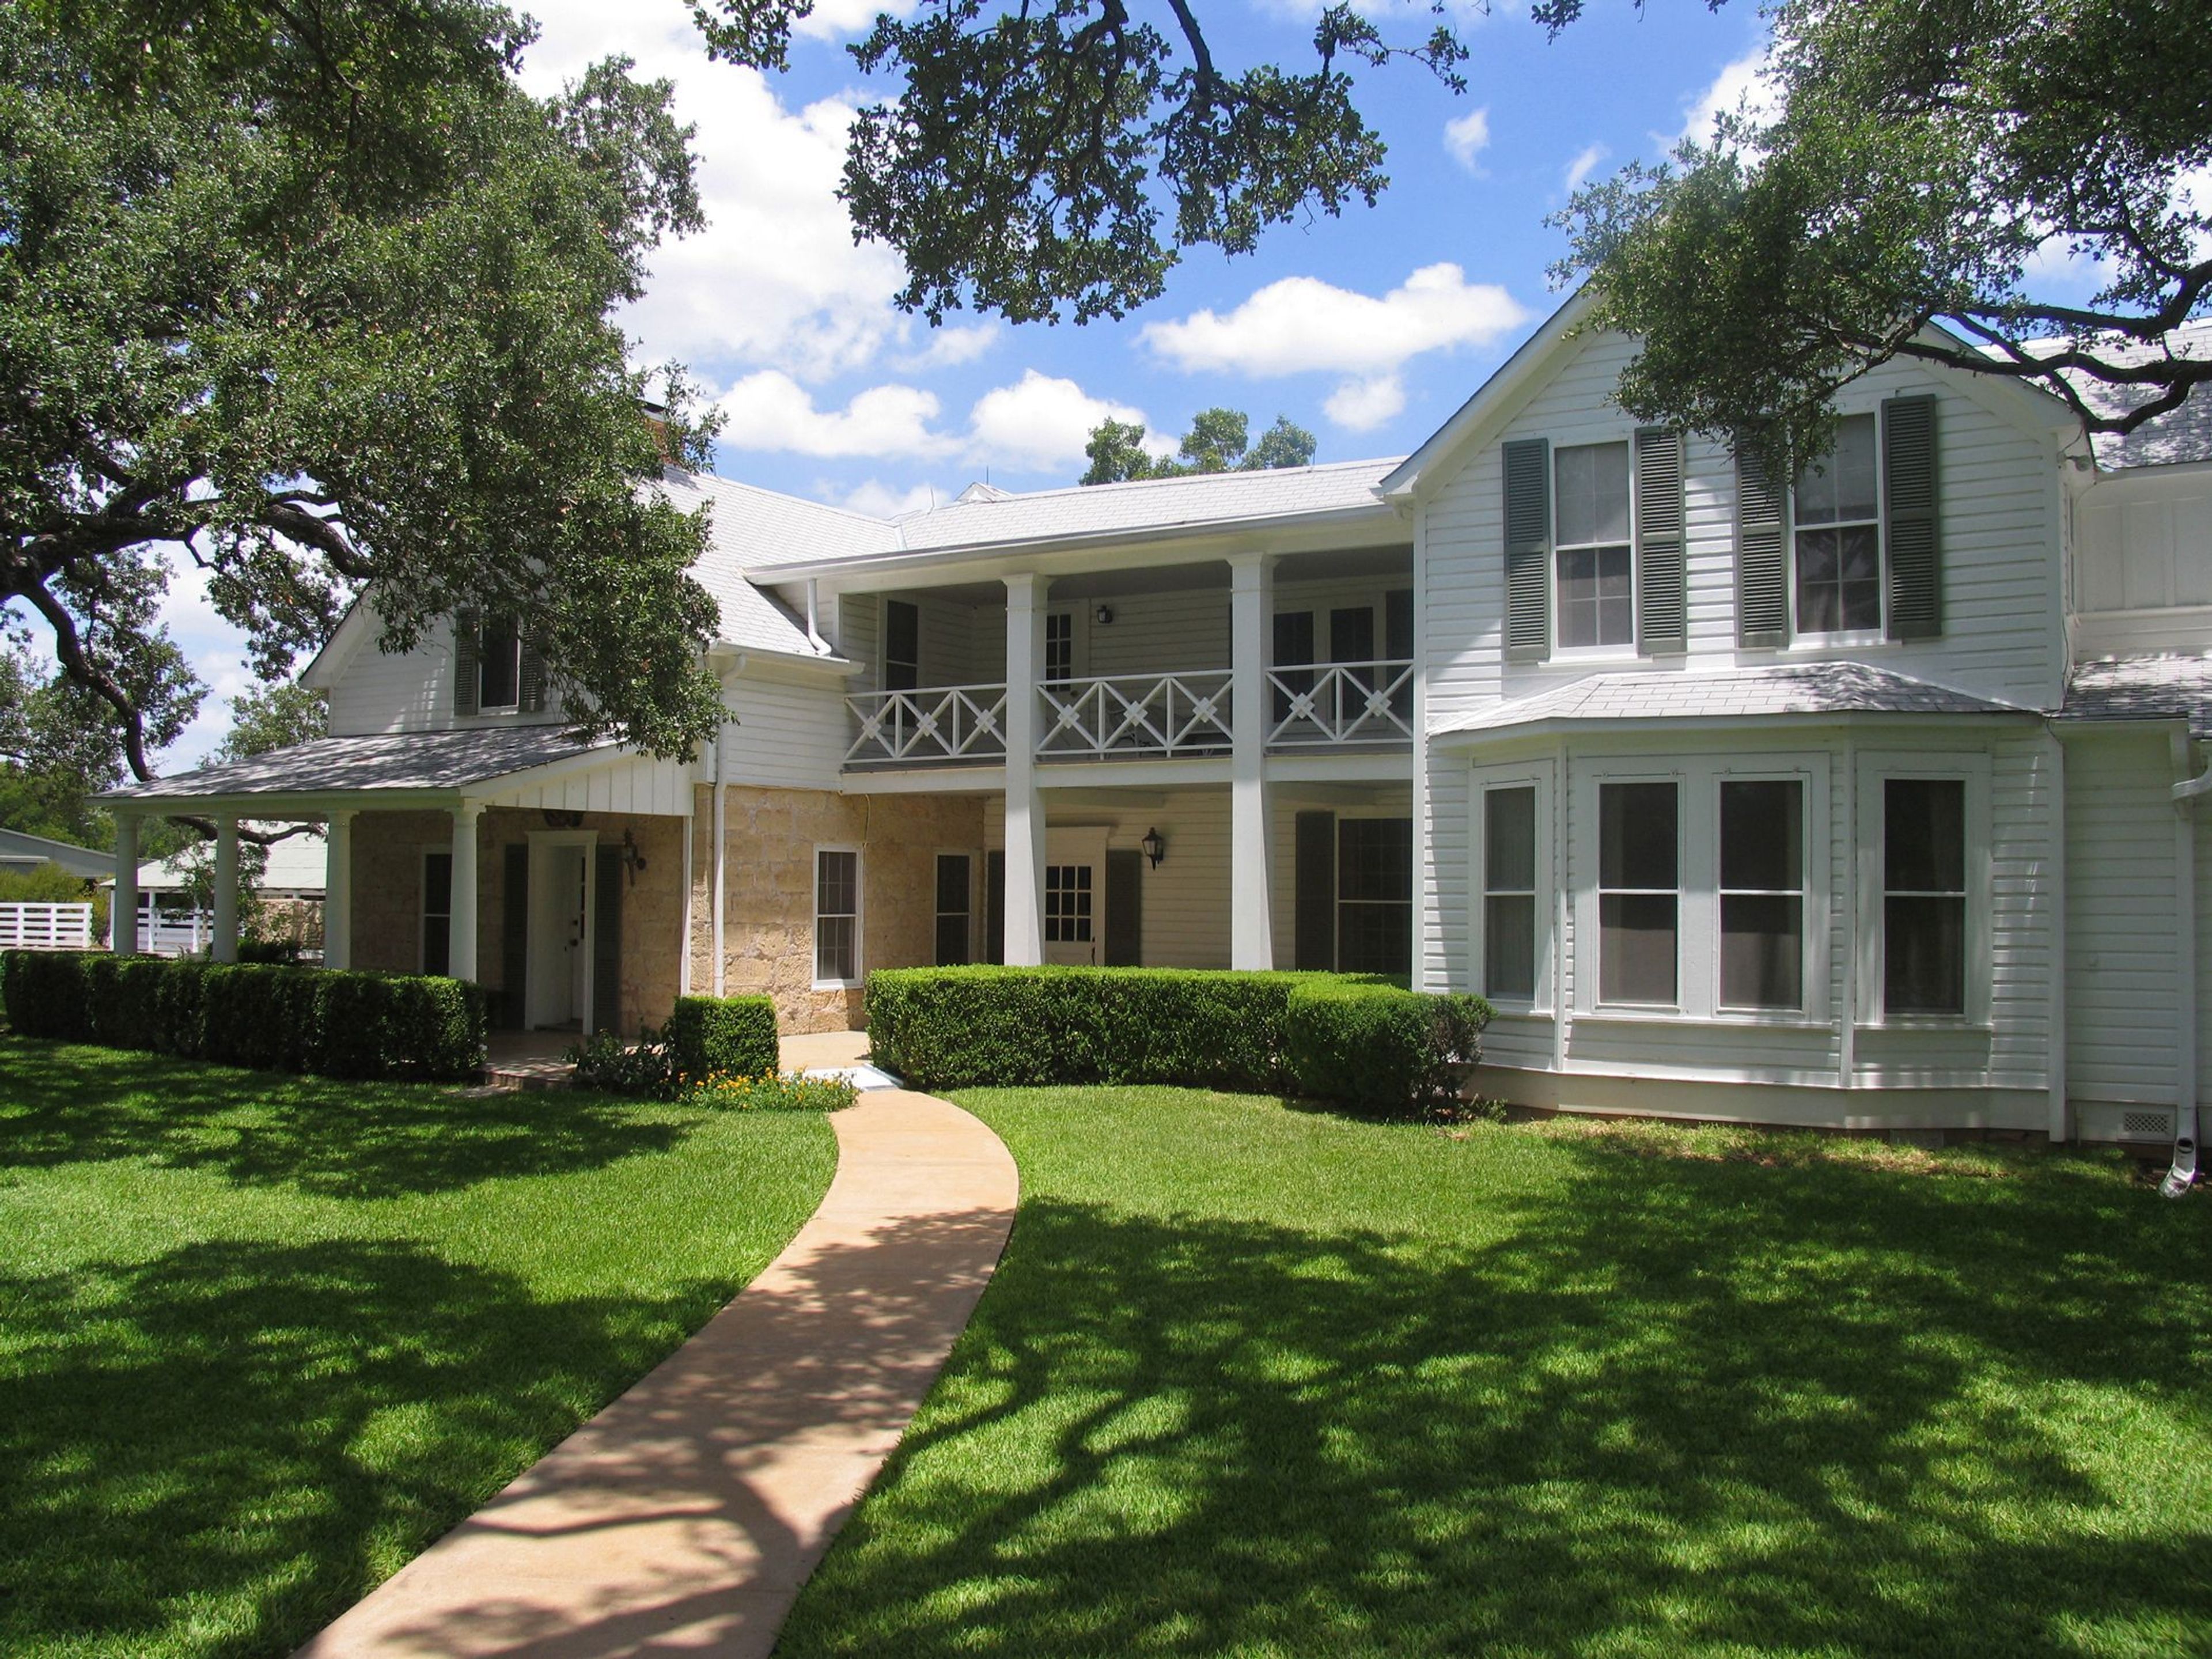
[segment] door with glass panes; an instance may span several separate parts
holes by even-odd
[[[1042,915],[1043,957],[1048,964],[1090,966],[1104,963],[1106,832],[1103,830],[1053,830],[1048,833]]]

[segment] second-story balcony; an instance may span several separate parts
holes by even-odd
[[[1036,686],[1036,757],[1040,761],[1191,758],[1226,756],[1234,745],[1236,712],[1231,670],[1210,669],[1054,679]],[[1411,746],[1413,664],[1408,659],[1286,665],[1268,671],[1265,742],[1272,751],[1406,750]],[[868,768],[994,764],[1006,757],[1008,687],[996,683],[854,694],[847,699],[855,725],[845,765]]]

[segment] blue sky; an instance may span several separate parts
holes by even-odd
[[[1686,125],[1745,90],[1765,38],[1761,16],[1744,0],[1711,11],[1697,0],[1653,0],[1646,11],[1605,0],[1553,42],[1516,7],[1461,16],[1473,54],[1462,97],[1408,64],[1364,74],[1364,106],[1389,145],[1392,185],[1376,208],[1273,230],[1251,257],[1191,253],[1154,302],[1121,323],[1014,327],[966,314],[934,331],[891,305],[901,270],[888,249],[854,246],[834,191],[850,112],[871,95],[844,46],[865,30],[878,0],[820,0],[779,77],[708,62],[680,0],[525,0],[543,27],[525,75],[542,92],[612,52],[678,83],[680,113],[695,123],[709,229],[660,251],[650,293],[623,319],[644,361],[682,360],[726,410],[717,469],[734,479],[884,513],[927,504],[981,477],[1017,490],[1071,484],[1082,471],[1082,434],[1107,412],[1178,434],[1194,411],[1217,403],[1249,410],[1256,430],[1281,413],[1315,432],[1322,461],[1405,453],[1434,428],[1559,301],[1546,276],[1565,240],[1545,223],[1577,179],[1663,154]],[[211,691],[204,714],[161,763],[168,770],[198,760],[228,728],[227,698],[249,684],[238,641],[187,571],[173,590],[168,623]],[[1297,0],[1212,0],[1200,11],[1218,63],[1307,62],[1315,9]],[[1425,9],[1395,9],[1406,39],[1425,32]],[[1162,0],[1139,0],[1133,10],[1172,28]]]

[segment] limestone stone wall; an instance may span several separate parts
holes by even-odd
[[[861,852],[861,969],[927,964],[934,957],[935,857],[940,851],[980,854],[984,840],[981,797],[847,796],[830,792],[732,787],[728,793],[725,994],[771,995],[786,1033],[852,1029],[864,1024],[864,996],[859,988],[813,988],[815,850],[826,846],[856,848]],[[713,989],[712,789],[702,787],[695,795],[693,984],[702,994]]]
[[[410,973],[421,971],[422,858],[426,848],[451,847],[451,816],[437,811],[396,812],[363,811],[353,820],[352,962],[365,969]]]

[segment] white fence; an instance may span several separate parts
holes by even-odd
[[[67,903],[14,902],[0,904],[0,949],[60,950],[87,950],[92,948],[92,906],[89,902]]]
[[[1139,756],[1173,757],[1227,753],[1232,744],[1231,674],[1225,670],[1178,674],[1127,676],[1052,682],[1037,687],[1044,708],[1038,753],[1055,757],[1076,755],[1109,758]]]
[[[995,761],[1005,757],[1006,685],[990,684],[854,695],[847,700],[858,722],[858,735],[848,750],[847,762],[977,759]]]
[[[137,949],[141,953],[164,956],[179,956],[204,953],[210,947],[213,933],[211,915],[205,910],[179,911],[149,910],[142,908],[138,920]]]

